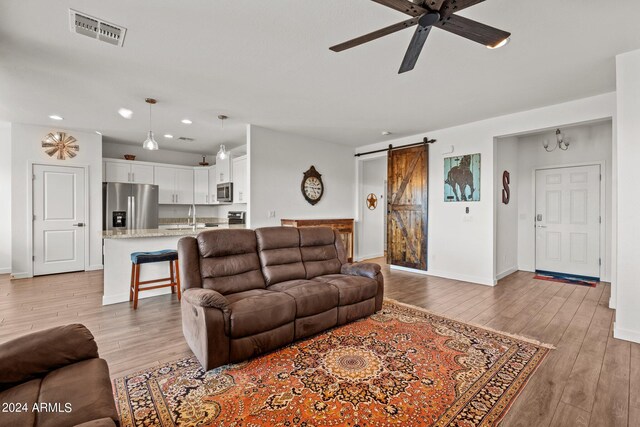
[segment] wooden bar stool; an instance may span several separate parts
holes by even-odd
[[[169,287],[172,287],[172,294],[177,292],[178,300],[180,300],[181,296],[178,259],[178,253],[174,250],[163,250],[152,252],[135,252],[131,254],[132,267],[131,270],[130,296],[129,301],[133,301],[133,308],[137,309],[139,292],[147,290]],[[166,262],[169,261],[170,277],[152,280],[140,281],[140,266],[144,264],[160,262]],[[158,285],[141,287],[143,285],[163,282],[168,281],[169,282]]]

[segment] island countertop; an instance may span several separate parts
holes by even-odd
[[[195,236],[204,231],[233,228],[234,229],[243,229],[247,227],[243,224],[222,224],[216,227],[192,228],[194,227],[173,229],[165,229],[161,228],[155,229],[120,230],[106,231],[103,232],[103,239],[123,239],[142,238],[165,237]]]

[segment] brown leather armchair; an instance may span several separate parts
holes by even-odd
[[[86,327],[80,324],[71,324],[34,333],[0,344],[0,410],[0,425],[15,426],[73,426],[114,427],[119,425],[119,418],[113,395],[107,362],[98,357],[97,346],[91,333]]]
[[[331,228],[319,227],[310,228],[270,227],[254,230],[216,230],[200,233],[197,238],[185,237],[179,241],[178,248],[183,295],[182,304],[183,331],[187,342],[203,366],[207,370],[229,363],[239,362],[325,330],[369,315],[381,309],[383,297],[383,277],[377,264],[366,263],[350,264],[346,262],[346,253],[340,237]]]

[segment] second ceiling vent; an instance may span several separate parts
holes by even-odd
[[[84,35],[118,46],[123,46],[125,36],[126,32],[126,28],[113,24],[87,14],[71,9],[69,9],[69,23],[71,32]]]

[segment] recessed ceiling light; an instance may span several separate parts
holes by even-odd
[[[101,132],[96,130],[95,133],[102,136],[102,133]]]
[[[165,133],[164,138],[171,139],[173,138],[173,135],[169,134],[166,134]]]
[[[130,110],[126,108],[121,108],[118,110],[118,114],[122,116],[123,118],[127,119],[131,119],[133,114],[134,113]]]
[[[507,37],[498,43],[494,45],[487,45],[486,47],[489,49],[497,49],[502,47],[506,45],[510,42],[510,37]]]
[[[55,120],[59,121],[63,120],[63,117],[62,117],[58,115],[50,115],[49,118]]]
[[[383,136],[387,136],[392,134],[392,132],[388,131],[383,131],[382,134]]]
[[[183,119],[181,122],[184,124],[192,124],[192,121],[188,119]]]

